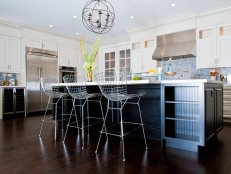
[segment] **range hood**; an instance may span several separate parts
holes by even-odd
[[[157,37],[157,46],[153,54],[152,58],[155,60],[168,60],[169,58],[176,59],[180,59],[184,58],[195,57],[196,55],[196,30],[194,29],[190,29],[192,30],[188,30],[180,32],[169,34],[158,36]]]

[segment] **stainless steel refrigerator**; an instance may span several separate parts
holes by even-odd
[[[44,93],[41,86],[40,82],[40,78],[43,76],[51,76],[58,77],[58,70],[57,57],[58,53],[54,51],[51,51],[40,49],[26,47],[26,72],[27,86],[26,100],[27,112],[30,112],[43,111],[46,109],[48,98]]]

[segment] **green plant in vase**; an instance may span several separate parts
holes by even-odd
[[[96,69],[97,65],[95,62],[96,58],[97,55],[101,44],[101,39],[97,38],[97,39],[92,45],[91,51],[89,55],[88,51],[85,48],[84,44],[84,40],[82,38],[80,41],[80,46],[82,53],[84,61],[83,68],[84,69],[86,70],[87,74],[87,81],[91,82],[92,80],[92,71]]]

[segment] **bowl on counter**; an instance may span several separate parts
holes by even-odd
[[[171,79],[172,78],[176,75],[176,72],[165,72],[164,75]]]

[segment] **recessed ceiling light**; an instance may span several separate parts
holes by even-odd
[[[174,7],[177,5],[174,3],[172,3],[171,6]]]
[[[75,15],[73,15],[73,18],[77,18],[77,16]]]
[[[134,19],[134,16],[130,16],[130,19]]]
[[[74,33],[77,35],[81,34],[77,32],[78,33]]]
[[[52,26],[54,25],[49,25],[50,28],[54,27]]]

